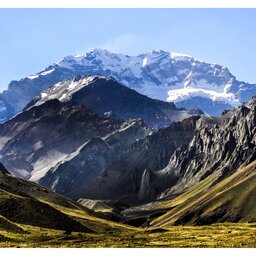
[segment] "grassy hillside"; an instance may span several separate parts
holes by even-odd
[[[9,232],[4,232],[0,231],[0,247],[67,247],[65,248],[78,247],[88,248],[95,247],[114,247],[125,248],[130,247],[134,248],[147,247],[173,247],[177,248],[182,247],[227,247],[231,248],[236,247],[256,247],[256,228],[255,224],[237,223],[239,224],[224,223],[205,226],[174,226],[170,228],[163,229],[143,230],[110,230],[99,233],[84,233],[74,232],[70,235],[65,235],[62,231],[51,229],[47,229],[24,225],[19,225],[29,233],[27,234],[20,234]]]
[[[215,211],[219,207],[238,207],[240,213],[247,213],[240,221],[246,221],[254,216],[255,207],[253,203],[255,185],[255,162],[212,188],[210,186],[217,176],[207,179],[193,189],[187,191],[173,200],[158,202],[157,208],[175,207],[171,211],[152,222],[153,226],[146,228],[137,228],[104,219],[99,215],[80,205],[45,188],[31,182],[16,178],[0,171],[0,247],[88,247],[196,247],[256,247],[256,223],[226,223],[198,226],[173,226],[171,225],[182,219],[187,210],[196,211],[200,206],[203,210],[201,215],[191,219],[187,224],[192,224]]]
[[[107,230],[114,230],[131,229],[133,228],[124,225],[103,219],[92,211],[70,200],[34,183],[17,178],[0,171],[0,232],[2,231],[18,233],[27,232],[21,226],[26,225],[32,226],[35,228],[42,228],[72,232],[96,233],[103,232]]]
[[[166,203],[169,206],[177,206],[165,214],[157,218],[151,222],[151,225],[159,227],[166,227],[172,225],[181,225],[210,224],[218,222],[256,222],[256,206],[255,202],[256,194],[256,160],[246,167],[239,170],[229,177],[222,181],[211,187],[207,186],[210,184],[213,185],[214,177],[212,176],[197,185],[178,197]]]

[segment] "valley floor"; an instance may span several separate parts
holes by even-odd
[[[28,234],[17,234],[10,232],[0,231],[0,247],[58,247],[68,247],[77,248],[81,247],[85,248],[100,247],[114,247],[125,248],[129,247],[133,248],[146,247],[165,247],[169,248],[174,247],[178,248],[183,247],[208,247],[212,248],[216,247],[223,248],[221,247],[236,248],[246,247],[255,248],[256,246],[256,223],[225,223],[206,226],[176,226],[166,229],[145,229],[123,230],[109,230],[108,232],[100,233],[80,233],[74,232],[70,235],[67,235],[62,231],[34,227],[26,225],[20,225]]]

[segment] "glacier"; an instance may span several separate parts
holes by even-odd
[[[59,61],[54,63],[40,72],[17,81],[13,81],[9,84],[8,89],[0,94],[0,100],[1,104],[0,113],[0,121],[7,120],[11,117],[19,112],[35,97],[39,95],[44,91],[56,84],[79,75],[100,75],[108,77],[112,76],[119,82],[124,85],[136,90],[140,93],[152,98],[177,103],[179,107],[201,109],[208,115],[218,116],[227,108],[234,108],[246,101],[256,94],[256,85],[237,80],[227,67],[221,65],[206,62],[185,54],[173,53],[161,50],[155,50],[135,56],[131,56],[123,54],[116,54],[104,49],[95,49],[83,55],[68,56]],[[64,98],[69,94],[62,93]],[[210,103],[212,107],[206,107]]]

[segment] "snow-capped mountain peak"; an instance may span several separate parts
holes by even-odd
[[[224,109],[232,108],[248,100],[256,94],[256,85],[243,82],[237,81],[235,76],[231,74],[227,67],[202,61],[185,54],[173,53],[161,50],[155,50],[134,56],[113,53],[107,50],[101,49],[95,49],[82,55],[68,56],[57,62],[40,72],[19,81],[12,81],[9,86],[8,90],[0,95],[1,109],[0,116],[0,120],[7,119],[15,114],[28,104],[31,99],[38,95],[44,90],[63,80],[72,78],[78,75],[96,75],[111,76],[115,78],[118,82],[154,99],[158,99],[168,101],[174,101],[179,107],[192,108],[200,108],[206,113],[212,115],[220,115]]]
[[[110,77],[96,76],[86,76],[84,77],[78,76],[75,77],[66,81],[57,83],[56,85],[42,92],[39,97],[40,99],[35,104],[35,106],[41,105],[43,103],[49,100],[56,99],[61,100],[59,101],[65,102],[69,100],[72,95],[76,92],[80,90],[84,87],[94,82],[98,79],[102,78],[106,80],[110,80],[111,78]]]
[[[39,77],[39,76],[43,76],[47,75],[51,73],[56,69],[53,68],[51,69],[46,69],[34,75],[28,76],[29,77],[27,78],[32,80]]]

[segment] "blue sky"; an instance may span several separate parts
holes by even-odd
[[[157,49],[188,54],[205,61],[226,65],[238,79],[249,82],[256,82],[256,70],[255,66],[256,54],[256,9],[0,9],[0,90],[5,89],[11,80],[17,80],[40,71],[54,62],[59,60],[68,55],[84,53],[92,48],[105,48],[114,52],[129,54],[133,55]]]

